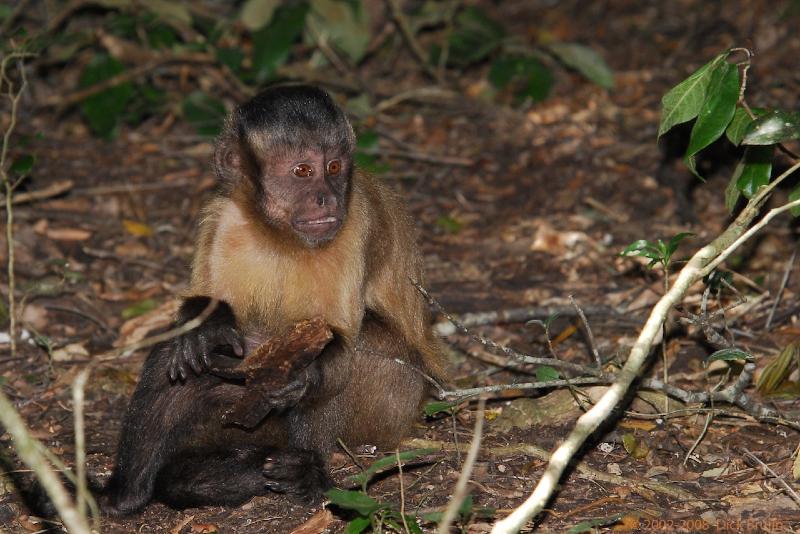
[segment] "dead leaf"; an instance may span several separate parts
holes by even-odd
[[[174,318],[180,306],[180,300],[176,299],[172,299],[167,301],[155,309],[126,321],[120,328],[120,336],[114,343],[114,347],[120,347],[132,344],[145,338],[151,331],[169,326],[174,320]]]
[[[78,359],[86,359],[89,355],[88,350],[82,345],[78,343],[73,343],[52,351],[52,359],[59,362],[72,361]]]
[[[93,233],[91,231],[75,228],[49,228],[46,232],[47,237],[52,240],[61,241],[84,241],[89,239]]]
[[[509,432],[515,427],[524,430],[543,424],[553,425],[573,420],[581,413],[569,391],[565,389],[554,391],[544,396],[535,399],[527,398],[516,399],[504,408],[502,412],[493,423],[495,429],[501,432]]]
[[[319,534],[325,531],[333,521],[333,514],[327,509],[321,509],[305,522],[299,526],[292,530],[290,534]]]
[[[204,534],[211,534],[219,532],[219,528],[217,525],[210,523],[196,523],[191,526],[190,531],[191,533]]]
[[[194,515],[192,515],[182,520],[174,527],[170,530],[170,534],[179,534],[182,529],[194,519]]]
[[[148,237],[154,235],[154,230],[149,225],[140,222],[127,219],[124,219],[122,222],[124,227],[128,233],[134,236],[141,237]]]

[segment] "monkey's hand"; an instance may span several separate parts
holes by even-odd
[[[201,325],[167,342],[162,349],[170,352],[168,370],[170,380],[174,382],[178,380],[185,381],[189,375],[189,369],[198,375],[211,369],[212,365],[211,357],[216,353],[232,353],[239,357],[244,356],[244,341],[237,329],[235,316],[230,306],[223,301],[219,301],[215,309]],[[212,298],[196,296],[186,299],[179,310],[177,324],[184,324],[200,315],[211,302]]]

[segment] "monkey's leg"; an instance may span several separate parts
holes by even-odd
[[[160,471],[155,484],[155,498],[175,508],[180,509],[210,504],[236,506],[254,496],[266,493],[265,481],[261,472],[264,461],[271,449],[254,445],[214,451],[199,451],[185,454],[173,459]]]
[[[100,498],[105,512],[112,515],[125,515],[139,510],[153,498],[155,480],[166,464],[189,450],[212,447],[210,439],[224,439],[221,418],[226,405],[241,394],[241,386],[223,383],[220,379],[211,375],[191,377],[184,383],[170,383],[167,371],[171,350],[170,345],[160,345],[155,348],[144,364],[139,383],[128,408],[122,430],[114,471]]]
[[[370,444],[385,448],[394,447],[405,436],[420,413],[420,407],[427,390],[427,383],[417,368],[421,368],[421,356],[378,320],[370,318],[365,322],[354,348],[332,346],[330,352],[323,353],[320,357],[322,372],[321,384],[316,395],[312,395],[289,414],[290,442],[297,450],[309,450],[324,454],[333,449],[339,437],[348,445]],[[400,359],[406,363],[397,363],[394,358]]]

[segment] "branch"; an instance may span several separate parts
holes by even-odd
[[[710,272],[709,266],[719,257],[725,258],[742,242],[741,238],[778,182],[800,167],[798,163],[768,186],[761,189],[750,201],[744,209],[722,234],[698,251],[687,263],[679,273],[672,287],[655,305],[617,379],[593,407],[578,419],[573,430],[564,442],[555,450],[541,479],[528,499],[511,514],[494,525],[492,534],[502,534],[518,532],[527,522],[541,511],[552,495],[565,468],[587,438],[612,412],[615,407],[622,399],[644,364],[670,310],[680,302],[692,285],[702,279],[705,273]],[[800,205],[799,200],[777,209],[783,211],[794,205]]]

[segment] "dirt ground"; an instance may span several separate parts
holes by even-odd
[[[534,2],[519,0],[484,4],[515,33],[530,36],[545,28],[560,39],[587,43],[599,51],[615,72],[617,88],[609,93],[569,71],[558,72],[552,97],[525,110],[469,98],[426,104],[403,104],[377,117],[377,127],[391,137],[437,160],[393,159],[389,178],[402,191],[415,218],[425,259],[428,289],[448,311],[458,314],[529,307],[570,309],[569,295],[585,310],[602,358],[623,359],[662,289],[661,272],[616,254],[635,239],[666,239],[681,231],[694,232],[676,254],[680,260],[715,236],[730,221],[722,196],[734,163],[724,157],[714,160],[702,185],[655,144],[662,93],[728,46],[746,46],[755,50],[748,91],[751,104],[795,109],[800,95],[798,18],[772,2],[636,2]],[[166,129],[155,121],[124,130],[114,142],[94,140],[73,110],[60,114],[38,108],[33,97],[23,107],[23,132],[47,132],[35,145],[38,166],[29,187],[38,190],[61,180],[73,180],[73,188],[61,197],[15,208],[17,282],[26,293],[24,327],[55,343],[51,359],[42,348],[23,342],[16,359],[0,358],[3,387],[39,439],[72,466],[74,454],[70,383],[91,357],[133,339],[147,318],[164,319],[187,284],[198,212],[215,183],[209,161],[212,146],[180,122]],[[747,450],[795,487],[791,474],[798,434],[788,427],[762,424],[724,404],[708,425],[706,412],[671,402],[671,417],[654,416],[665,409],[662,395],[631,397],[627,411],[592,437],[579,458],[586,466],[572,468],[548,509],[529,526],[532,532],[563,532],[584,521],[618,515],[621,521],[596,531],[673,532],[800,532],[799,504],[747,457]],[[566,436],[580,412],[568,390],[538,391],[533,395],[513,390],[488,401],[482,448],[469,487],[474,509],[491,508],[498,519],[520,504],[536,484],[546,463],[523,444],[550,450]],[[800,334],[797,299],[800,279],[792,274],[768,328],[767,319],[798,238],[796,224],[783,217],[771,225],[729,262],[735,285],[747,302],[726,313],[727,330],[762,368]],[[403,468],[403,490],[396,472],[369,487],[371,497],[411,512],[439,510],[448,503],[465,455],[455,451],[473,438],[475,403],[463,406],[456,415],[420,419],[404,449],[433,441],[440,450]],[[271,494],[236,508],[212,507],[177,511],[154,502],[139,516],[102,521],[106,532],[290,532],[319,511]],[[98,481],[108,477],[124,412],[146,352],[96,366],[86,389],[88,473]],[[698,312],[702,288],[697,287],[672,319],[666,347],[670,381],[691,392],[713,389],[724,373],[703,367],[703,358],[714,351],[698,328],[678,325],[685,312]],[[510,371],[469,336],[450,335],[454,388],[534,381],[535,368]],[[541,326],[519,323],[476,325],[473,332],[532,356],[550,355]],[[550,333],[558,358],[589,365],[593,359],[580,322],[568,312],[551,323]],[[7,474],[0,486],[0,524],[6,532],[36,532],[45,527],[27,511]],[[361,75],[397,92],[424,84],[413,60],[389,68],[367,62]],[[800,420],[796,390],[778,398],[760,399],[752,386],[747,391],[791,420]],[[344,487],[359,468],[343,453],[330,459],[334,479]],[[486,74],[478,68],[449,80],[458,91],[473,95]],[[458,524],[463,532],[488,532],[493,519],[474,515]],[[128,322],[122,312],[149,298],[156,309]],[[7,462],[20,469],[7,433],[0,440]],[[648,376],[662,377],[661,355],[652,354]],[[327,526],[331,533],[344,530],[345,517],[337,514]],[[633,436],[640,449],[629,452],[622,442]],[[365,465],[394,450],[360,458]],[[58,80],[44,80],[40,91],[51,91]],[[593,399],[603,391],[599,385],[586,390]],[[772,203],[787,199],[788,190],[778,192]]]

